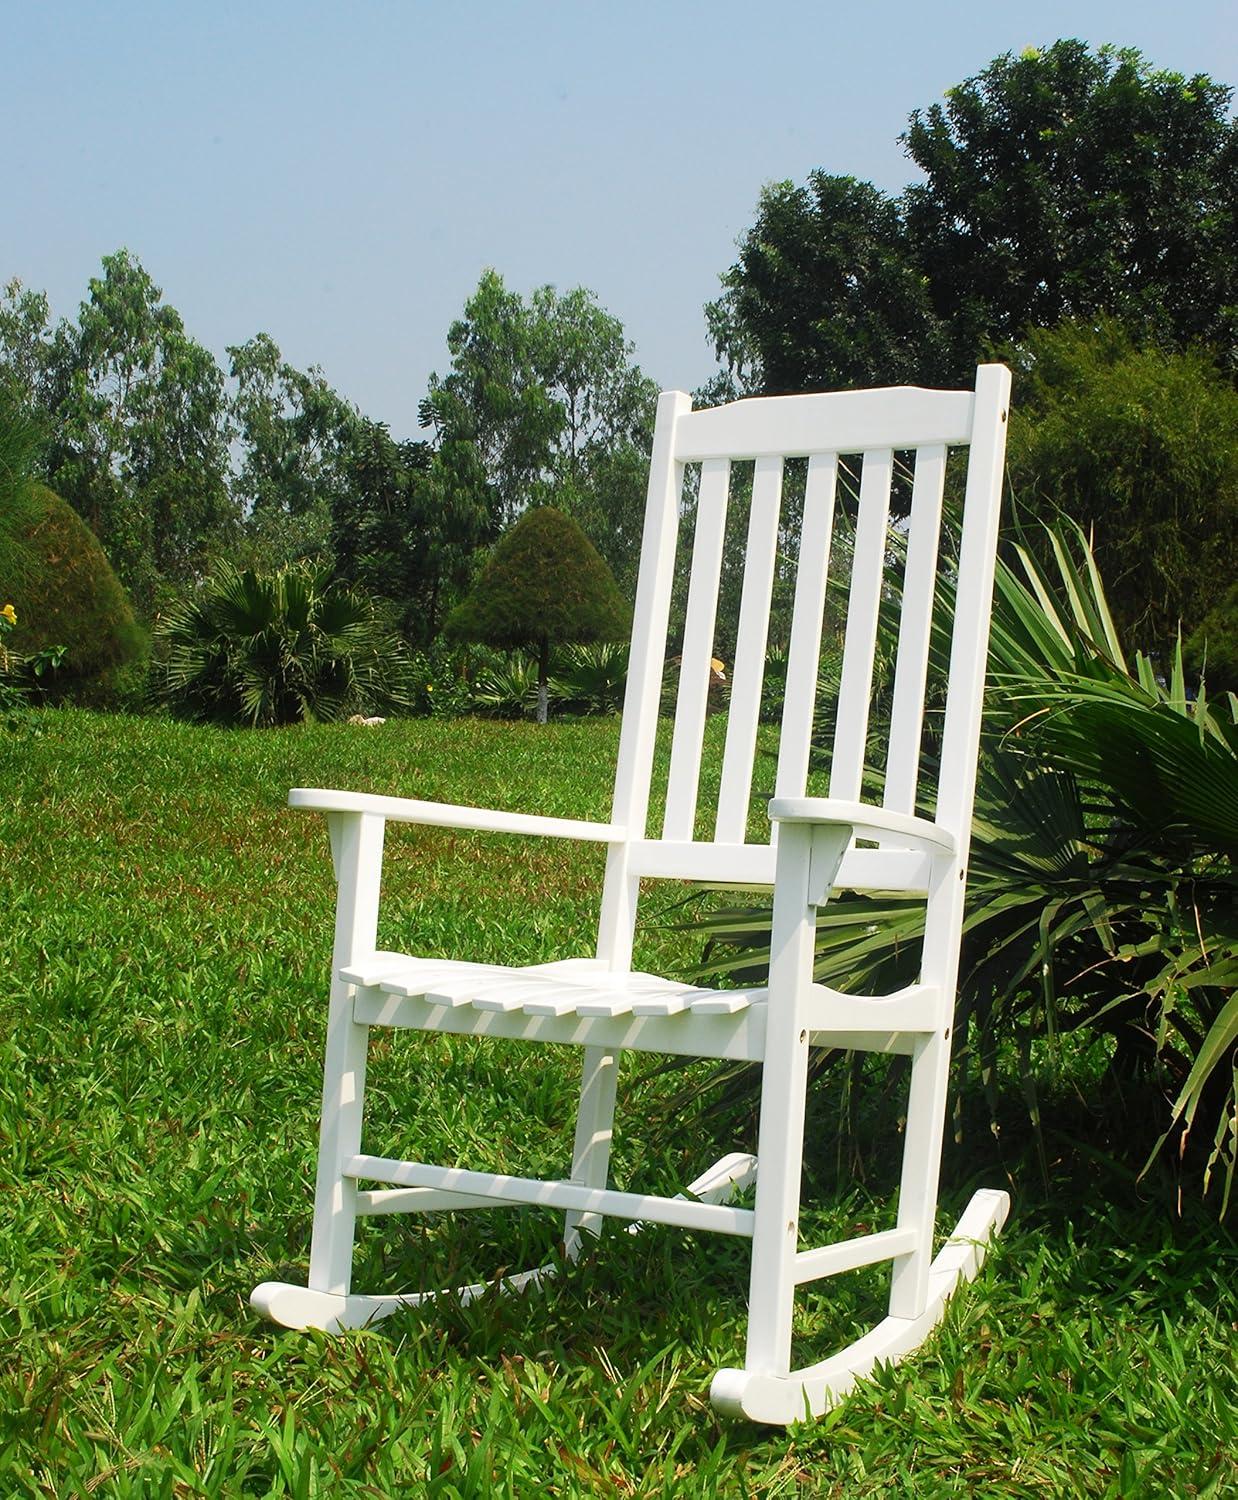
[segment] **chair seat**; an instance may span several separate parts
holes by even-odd
[[[575,959],[522,967],[423,958],[382,950],[340,968],[339,978],[358,987],[357,1019],[372,1024],[587,1044],[620,1044],[648,1050],[759,1057],[768,991],[765,987],[723,991],[689,985],[642,972],[612,972],[596,959]]]

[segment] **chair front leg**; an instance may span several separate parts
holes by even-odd
[[[346,1162],[360,1152],[367,1053],[368,1027],[354,1021],[354,987],[340,979],[338,970],[375,949],[385,820],[372,814],[334,813],[327,816],[337,883],[337,904],[327,1032],[313,1227],[308,1284],[311,1290],[346,1296],[349,1292],[356,1212],[356,1182],[342,1173]]]
[[[807,1004],[813,969],[817,905],[827,898],[851,834],[851,827],[786,824],[780,827],[772,928],[765,1052],[763,1067],[746,1363],[747,1370],[786,1376],[790,1368],[792,1311],[795,1293],[809,1040]]]

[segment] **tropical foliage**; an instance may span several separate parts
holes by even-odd
[[[999,569],[990,654],[990,691],[976,804],[958,1018],[962,1083],[975,1072],[994,1105],[1001,1071],[1010,1063],[1036,1115],[1034,1056],[1052,1061],[1068,1035],[1101,1041],[1107,1079],[1160,1101],[1155,1129],[1201,1167],[1205,1190],[1218,1178],[1221,1213],[1227,1209],[1236,1163],[1234,1047],[1238,1044],[1238,703],[1188,695],[1179,657],[1166,684],[1141,652],[1128,661],[1110,615],[1094,558],[1081,531],[1062,526],[1048,533],[1050,563],[1020,545]],[[840,894],[819,916],[817,978],[865,993],[885,993],[912,977],[923,932],[923,903]],[[710,916],[710,973],[746,974],[768,961],[768,913],[738,908]],[[933,646],[936,670],[944,670],[953,598],[947,582]],[[1130,1138],[1146,1150],[1153,1142],[1137,1129]]]
[[[193,719],[265,727],[308,721],[332,721],[354,710],[409,706],[412,693],[410,664],[404,649],[384,625],[369,599],[331,582],[329,572],[301,566],[266,574],[225,568],[194,597],[169,612],[156,634],[161,654],[155,691],[173,710]]]
[[[516,719],[536,716],[537,707],[537,663],[523,652],[498,653],[480,666],[473,677],[469,693],[468,707],[486,717]]]
[[[622,709],[627,680],[629,649],[624,641],[600,641],[592,644],[578,644],[565,646],[553,660],[549,686],[551,699],[567,712],[601,715],[617,714]]]

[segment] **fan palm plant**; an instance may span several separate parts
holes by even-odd
[[[264,727],[307,721],[337,719],[353,708],[398,708],[410,705],[409,663],[404,647],[381,623],[371,603],[357,592],[332,583],[328,572],[301,566],[264,574],[225,567],[194,597],[173,607],[156,632],[163,653],[156,692],[175,710],[195,719]]]
[[[567,712],[603,715],[616,714],[622,709],[628,670],[629,649],[626,642],[601,641],[589,644],[563,646],[552,663],[549,687],[551,699]]]
[[[957,1027],[995,1105],[998,1049],[1011,1042],[1035,1114],[1034,1042],[1072,1031],[1104,1035],[1113,1071],[1141,1080],[1164,1097],[1159,1147],[1174,1134],[1184,1151],[1193,1132],[1209,1136],[1201,1157],[1205,1192],[1219,1167],[1222,1215],[1228,1208],[1238,1145],[1234,1056],[1238,1040],[1238,701],[1188,695],[1179,649],[1167,683],[1140,652],[1129,662],[1117,637],[1088,540],[1065,523],[1050,532],[1047,565],[1019,545],[998,572],[991,640],[985,742],[978,781]],[[818,922],[817,979],[861,992],[883,993],[909,980],[916,966],[925,910],[919,901],[861,898],[843,892],[822,911]],[[709,916],[706,972],[751,975],[768,962],[768,915],[748,908]],[[953,583],[945,578],[933,647],[936,672],[943,681],[953,606]]]

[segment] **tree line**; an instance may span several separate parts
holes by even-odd
[[[1238,494],[1238,134],[1227,85],[1154,68],[1136,52],[1065,41],[1000,57],[911,118],[901,141],[922,178],[894,196],[856,178],[813,171],[805,184],[769,184],[705,318],[720,362],[696,399],[895,383],[965,384],[978,358],[1003,357],[1018,369],[1009,458],[1015,502],[1024,514],[1068,513],[1090,528],[1120,626],[1164,656],[1179,631],[1233,641]],[[631,597],[656,386],[639,368],[620,322],[586,290],[517,292],[488,270],[447,335],[448,364],[419,405],[419,436],[399,437],[337,394],[320,369],[296,370],[265,332],[227,349],[226,368],[194,338],[134,254],[107,255],[75,318],[53,323],[45,294],[11,281],[0,298],[0,390],[37,424],[42,478],[94,529],[141,615],[150,619],[224,560],[263,571],[303,558],[385,601],[395,628],[416,647],[432,642],[490,546],[527,508],[550,502],[579,522]]]
[[[46,294],[10,280],[0,300],[0,393],[35,423],[41,476],[93,528],[139,611],[151,618],[223,560],[266,571],[300,560],[329,565],[337,578],[390,602],[401,634],[414,645],[432,641],[477,556],[523,509],[549,499],[582,522],[620,579],[631,580],[638,546],[644,467],[657,389],[635,364],[621,325],[583,288],[560,294],[548,285],[523,298],[488,271],[448,335],[450,370],[433,378],[418,415],[428,437],[399,439],[336,392],[319,369],[296,370],[266,332],[227,349],[227,370],[191,334],[136,256],[124,248],[105,258],[76,317],[53,324]]]

